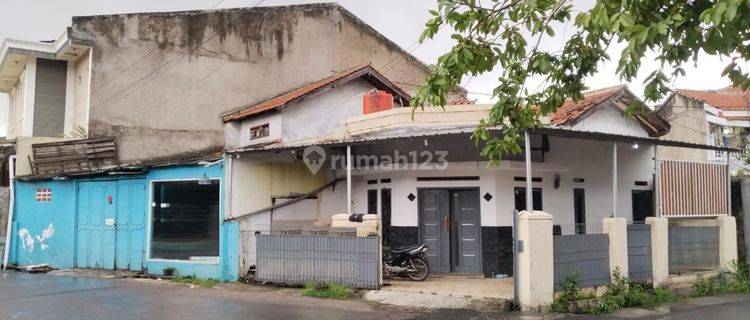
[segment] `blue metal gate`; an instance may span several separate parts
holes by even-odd
[[[116,232],[116,250],[115,265],[116,269],[137,271],[142,269],[143,264],[145,236],[146,204],[147,195],[146,192],[146,182],[142,179],[131,179],[127,180],[118,180],[117,193]]]
[[[143,261],[145,234],[144,230],[146,205],[145,180],[141,179],[130,179],[115,181],[92,181],[80,182],[78,186],[76,258],[76,266],[82,268],[122,269],[141,270],[143,266]]]

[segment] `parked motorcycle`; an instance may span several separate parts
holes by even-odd
[[[383,248],[383,273],[384,277],[389,278],[396,276],[405,276],[416,281],[423,281],[429,276],[429,268],[426,257],[426,253],[429,248],[423,244],[421,245],[414,245],[393,249],[386,247]]]

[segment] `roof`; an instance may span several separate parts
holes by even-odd
[[[393,95],[395,99],[400,99],[406,104],[412,99],[409,95],[378,72],[371,65],[364,65],[362,66],[354,67],[300,87],[259,103],[245,107],[227,114],[222,117],[223,122],[238,121],[243,120],[260,114],[279,109],[292,104],[311,95],[318,93],[328,88],[341,85],[358,78],[363,78],[375,87],[381,90],[388,92]]]
[[[550,117],[550,123],[557,125],[568,125],[573,123],[580,119],[581,116],[594,107],[604,102],[613,97],[617,94],[622,92],[625,87],[624,85],[619,86],[609,87],[585,92],[583,99],[579,101],[575,101],[571,99],[566,100]]]
[[[550,117],[550,123],[554,125],[563,126],[572,126],[593,110],[598,106],[603,105],[609,102],[621,112],[627,115],[628,109],[633,99],[638,99],[635,95],[631,93],[625,85],[620,85],[584,92],[582,100],[576,101],[569,99],[564,102]],[[669,123],[656,113],[644,111],[633,114],[632,119],[651,136],[660,136],[665,134],[669,131],[670,127]]]
[[[280,143],[256,147],[250,147],[234,150],[228,150],[227,154],[236,154],[301,149],[312,145],[333,147],[338,146],[371,144],[386,141],[396,141],[404,139],[418,139],[450,135],[462,135],[469,139],[476,129],[476,125],[461,125],[459,126],[429,126],[384,128],[377,131],[348,136],[286,143]],[[544,134],[552,136],[633,143],[653,144],[657,145],[710,150],[738,152],[738,149],[727,147],[656,138],[588,131],[557,127],[540,127],[529,132],[533,134]],[[501,127],[490,127],[489,131],[501,132]]]
[[[721,89],[713,90],[700,90],[678,89],[677,88],[676,93],[687,97],[696,100],[703,102],[711,106],[725,111],[734,110],[744,110],[750,108],[750,91],[729,86]]]

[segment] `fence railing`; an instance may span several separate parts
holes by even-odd
[[[651,226],[647,224],[639,223],[632,223],[627,225],[627,239],[628,261],[628,278],[633,281],[646,282],[651,282],[653,278]]]
[[[360,237],[320,235],[265,234],[255,235],[257,249],[256,268],[255,280],[296,285],[301,285],[311,282],[337,283],[359,288],[378,288],[380,283],[380,237]]]
[[[555,233],[553,237],[554,281],[556,290],[560,289],[568,277],[573,276],[577,278],[580,287],[594,287],[609,284],[611,279],[609,260],[609,235],[601,233],[601,224],[572,224],[555,226]]]

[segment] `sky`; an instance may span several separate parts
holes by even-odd
[[[216,8],[228,8],[254,6],[259,0],[65,0],[0,0],[0,39],[9,38],[28,40],[53,40],[62,34],[71,21],[72,16],[140,12],[195,10]],[[426,63],[435,63],[440,55],[450,50],[453,44],[450,29],[442,28],[436,37],[421,44],[416,43],[425,23],[430,17],[428,10],[436,8],[437,0],[337,0],[340,4],[384,35]],[[685,65],[686,75],[674,81],[673,87],[692,89],[717,89],[728,85],[729,81],[719,75],[726,63],[715,57],[701,55],[697,65]],[[652,57],[644,61],[638,78],[628,83],[622,82],[615,74],[617,60],[624,45],[616,43],[610,45],[608,52],[612,59],[599,65],[599,73],[586,80],[587,86],[592,89],[622,84],[627,84],[634,93],[642,96],[643,87],[642,82],[651,70],[659,67]],[[470,92],[469,97],[480,103],[490,102],[492,89],[497,85],[498,72],[492,72],[477,77],[465,78],[462,84]],[[561,48],[564,40],[572,28],[558,23],[555,27],[556,37],[542,41],[542,48],[553,50]],[[5,135],[7,124],[7,96],[0,94],[0,136]],[[322,2],[308,0],[263,0],[261,6]],[[574,5],[579,11],[589,8],[595,0],[573,0]]]

